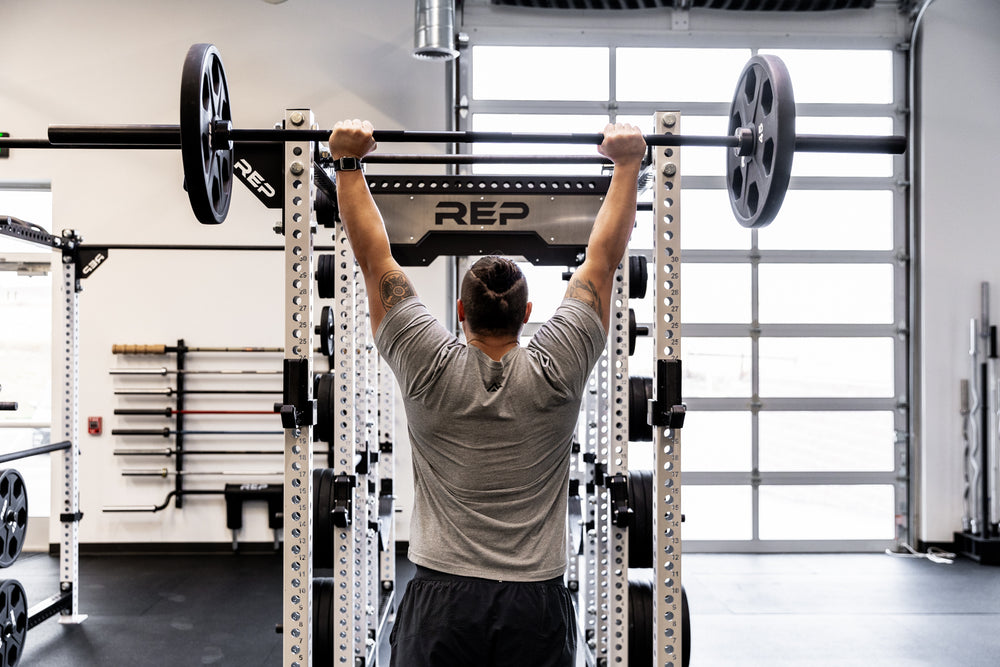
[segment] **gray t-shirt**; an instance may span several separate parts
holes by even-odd
[[[412,451],[415,497],[412,511],[409,559],[416,564],[452,574],[508,581],[541,581],[561,575],[566,567],[566,517],[571,444],[585,383],[604,346],[606,335],[597,314],[581,300],[565,298],[551,319],[540,327],[526,347],[514,347],[498,362],[474,346],[464,345],[433,318],[418,299],[410,298],[390,309],[375,336],[376,345],[395,374],[403,394]]]

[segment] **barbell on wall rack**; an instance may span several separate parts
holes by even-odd
[[[112,429],[112,435],[131,436],[160,436],[165,438],[176,435],[283,435],[284,431],[240,430],[184,430],[180,431],[165,428],[161,429]]]
[[[183,490],[171,490],[160,505],[143,505],[111,506],[105,507],[101,510],[106,513],[139,513],[150,512],[154,513],[164,510],[170,503],[174,497],[179,497],[201,495],[224,495],[225,490],[199,489],[185,489]]]
[[[115,395],[144,395],[169,396],[193,394],[223,395],[246,394],[264,394],[268,395],[281,394],[282,389],[267,390],[229,389],[203,390],[190,390],[188,389],[180,390],[170,387],[152,388],[120,389],[114,392]]]
[[[163,344],[140,345],[128,344],[112,344],[112,354],[137,355],[158,355],[177,352],[182,349],[175,346],[170,346]],[[190,347],[186,346],[182,348],[184,352],[239,353],[278,353],[283,352],[283,347]]]
[[[185,456],[197,455],[283,455],[284,451],[279,449],[271,450],[192,450],[186,449],[181,453]],[[119,456],[164,456],[168,457],[174,455],[178,452],[172,448],[158,448],[156,449],[115,449],[112,455]],[[314,455],[323,455],[327,453],[321,450],[317,450]]]
[[[275,415],[275,410],[179,410],[167,407],[162,409],[115,409],[113,414],[118,415],[147,416],[159,416],[170,417],[178,414],[187,415]]]
[[[126,469],[122,470],[121,475],[127,477],[158,477],[165,478],[169,476],[235,476],[248,477],[279,476],[283,474],[281,471],[190,471],[184,470],[178,471],[165,468],[159,469]]]
[[[282,374],[283,370],[247,370],[227,369],[205,370],[175,369],[169,369],[165,367],[159,368],[121,368],[108,370],[110,375],[157,375],[164,376],[170,374],[183,374],[187,375],[202,374],[245,375],[278,375]]]
[[[289,121],[296,128],[276,129],[233,129],[232,108],[224,67],[218,50],[211,44],[194,44],[187,52],[181,78],[179,125],[50,125],[47,140],[0,139],[0,148],[110,148],[115,149],[180,148],[186,186],[195,216],[204,224],[223,223],[228,213],[233,182],[235,142],[326,142],[331,131],[302,127],[306,118],[293,112]],[[775,218],[788,187],[794,152],[880,153],[899,154],[906,150],[906,137],[898,136],[795,135],[795,99],[788,71],[779,57],[759,54],[749,60],[739,77],[730,109],[728,135],[712,136],[672,134],[669,114],[665,119],[664,134],[645,135],[647,145],[661,147],[697,146],[726,148],[726,177],[731,206],[739,224],[754,229],[768,224]],[[603,134],[569,134],[457,131],[375,130],[375,142],[567,144],[601,144]]]

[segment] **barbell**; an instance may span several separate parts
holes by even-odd
[[[119,149],[180,148],[186,186],[195,216],[203,224],[219,224],[227,217],[232,192],[235,142],[326,142],[331,131],[303,127],[306,118],[292,113],[289,119],[292,129],[236,129],[232,127],[232,107],[222,58],[213,44],[194,44],[187,52],[182,73],[179,125],[107,125],[103,126],[57,125],[48,127],[48,140],[1,138],[0,148],[104,148]],[[728,136],[675,135],[668,126],[664,133],[643,136],[649,146],[715,146],[727,148],[726,179],[732,209],[740,225],[753,229],[767,225],[775,218],[787,190],[795,151],[900,154],[906,150],[905,136],[795,135],[795,99],[787,69],[778,56],[758,55],[751,58],[740,75],[730,110]],[[375,142],[601,144],[603,134],[569,134],[455,131],[375,130]]]

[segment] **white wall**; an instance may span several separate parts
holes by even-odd
[[[920,537],[926,541],[951,541],[953,532],[961,529],[963,479],[959,381],[969,377],[968,321],[980,313],[980,282],[991,282],[990,310],[995,324],[1000,318],[1000,262],[996,261],[1000,240],[1000,227],[997,223],[997,155],[1000,151],[996,111],[1000,106],[1000,39],[1000,5],[994,0],[938,0],[925,12],[920,59],[923,69],[921,84],[922,147],[921,172],[922,208],[920,261],[921,291],[921,424],[918,441],[922,456],[921,466]]]
[[[188,45],[202,40],[217,44],[225,61],[237,127],[270,127],[288,107],[309,106],[325,128],[342,116],[370,117],[378,127],[441,128],[446,117],[443,66],[411,59],[412,0],[379,0],[378,5],[337,0],[292,0],[276,6],[257,0],[114,1],[6,0],[1,7],[5,43],[0,62],[0,129],[20,137],[43,137],[48,123],[176,123],[181,67]],[[993,0],[939,0],[927,11],[922,30],[922,169],[920,409],[919,538],[945,542],[960,525],[962,481],[958,381],[966,375],[967,319],[979,313],[978,284],[985,280],[994,284],[993,312],[1000,313],[1000,269],[992,251],[1000,242],[995,216],[995,110],[1000,104],[996,83],[1000,66],[1000,5]],[[110,414],[118,402],[107,368],[129,362],[110,355],[111,343],[172,342],[181,336],[191,345],[281,345],[279,255],[274,253],[113,251],[109,262],[83,284],[81,340],[81,416],[104,415],[107,431],[119,421]],[[54,197],[54,232],[73,227],[90,243],[280,244],[271,229],[277,217],[238,185],[228,221],[211,228],[196,223],[182,189],[179,151],[21,151],[0,162],[0,180],[52,180]],[[227,541],[221,500],[191,500],[183,510],[133,516],[101,514],[104,505],[160,502],[170,487],[166,482],[120,478],[121,468],[161,466],[168,460],[127,460],[110,455],[114,447],[163,445],[168,442],[90,436],[82,434],[83,541]],[[440,265],[414,273],[420,293],[442,318],[450,305],[443,303]],[[262,508],[246,512],[243,540],[270,540]],[[406,447],[396,449],[400,496],[408,498]],[[203,367],[241,361],[216,358],[202,361]],[[221,487],[224,479],[201,482],[203,488]],[[405,518],[400,524],[400,539],[407,539]],[[693,13],[693,29],[704,15]],[[406,441],[401,426],[396,441]]]
[[[4,46],[0,61],[0,128],[16,137],[43,137],[50,124],[177,123],[181,70],[187,47],[196,42],[213,42],[222,53],[233,103],[234,127],[270,127],[283,117],[285,108],[311,107],[321,127],[330,127],[341,117],[366,117],[382,128],[442,128],[446,117],[444,65],[412,59],[413,0],[380,0],[377,4],[344,0],[292,0],[275,6],[260,0],[88,0],[6,0],[0,4]],[[172,358],[117,358],[110,353],[112,343],[173,343],[181,337],[190,345],[281,346],[282,254],[277,252],[202,252],[112,250],[108,261],[85,283],[81,299],[80,373],[82,541],[87,542],[150,542],[229,541],[222,499],[188,499],[183,510],[169,509],[158,514],[114,515],[101,512],[106,505],[159,504],[173,484],[165,480],[120,477],[122,468],[172,467],[171,459],[113,457],[116,447],[169,446],[168,439],[111,437],[111,427],[164,426],[166,419],[113,417],[114,407],[167,407],[168,400],[127,400],[113,395],[114,387],[165,385],[160,378],[127,381],[107,375],[110,367],[172,365]],[[282,244],[271,229],[281,214],[267,210],[238,183],[226,223],[212,227],[197,224],[183,189],[180,151],[24,150],[0,162],[0,180],[52,180],[55,234],[68,227],[79,231],[87,244]],[[434,311],[444,316],[441,262],[413,273],[417,288]],[[246,461],[202,457],[190,467],[241,470],[280,469],[280,457]],[[242,423],[228,418],[204,417],[189,426],[278,429],[276,417],[247,417]],[[255,505],[245,510],[243,540],[270,541],[263,507]],[[276,354],[268,362],[232,356],[198,357],[200,368],[234,366],[281,368]],[[397,446],[397,478],[406,497],[409,465],[405,446]],[[255,447],[264,438],[241,440],[198,440],[194,447],[237,445]],[[188,408],[239,407],[231,401],[190,397]],[[104,416],[105,435],[86,435],[86,416]],[[191,488],[220,488],[233,478],[212,478],[191,483]],[[254,400],[252,409],[268,409],[274,397]],[[322,231],[315,243],[329,243],[329,233]],[[407,539],[406,520],[402,520],[398,537]],[[397,444],[405,445],[405,430],[398,428]]]

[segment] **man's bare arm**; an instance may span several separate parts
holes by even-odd
[[[579,299],[595,310],[607,331],[609,327],[611,293],[614,274],[626,250],[635,220],[638,176],[646,146],[640,130],[628,124],[608,124],[604,132],[604,141],[598,151],[615,161],[615,166],[610,187],[593,226],[588,242],[585,260],[572,277],[565,296]]]
[[[391,254],[390,245],[383,220],[371,194],[362,170],[336,172],[338,205],[341,219],[353,251],[365,279],[368,296],[371,328],[375,332],[388,311],[405,298],[416,294],[411,282]],[[335,159],[342,157],[363,157],[376,148],[372,137],[373,127],[366,121],[339,121],[335,126],[330,139],[331,156]]]

